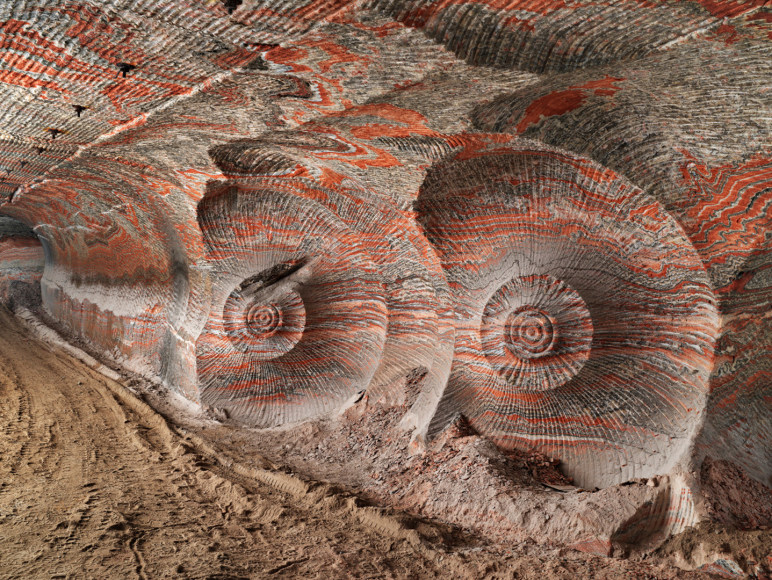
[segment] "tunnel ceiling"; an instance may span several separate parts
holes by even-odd
[[[355,2],[332,1],[275,3],[244,0],[71,2],[15,0],[0,7],[2,64],[0,82],[4,107],[0,124],[0,193],[8,197],[19,187],[40,179],[47,171],[93,144],[143,122],[152,114],[242,67],[256,66],[261,53],[275,46],[286,45],[328,22],[345,22],[363,6],[372,13],[389,15],[407,26],[416,27],[466,60],[475,64],[544,73],[569,71],[643,57],[700,36],[731,45],[751,37],[767,37],[770,19],[767,2],[712,1],[639,3],[630,1],[448,2],[395,1]]]
[[[0,6],[1,31],[3,111],[2,128],[2,192],[8,197],[18,186],[29,183],[93,143],[144,121],[150,113],[191,94],[238,67],[246,66],[268,48],[301,34],[320,20],[342,9],[336,5],[288,6],[265,18],[271,3],[243,5],[234,13],[236,3],[210,2],[12,2]]]
[[[0,245],[6,297],[35,285],[46,314],[102,354],[198,403],[251,426],[272,427],[333,413],[365,390],[372,399],[394,400],[394,388],[408,377],[422,376],[421,388],[405,399],[404,427],[415,430],[417,443],[434,436],[460,415],[502,449],[535,449],[560,458],[576,481],[594,487],[675,470],[697,473],[706,456],[734,462],[755,481],[770,484],[772,233],[772,92],[772,10],[767,1],[561,0],[406,0],[328,1],[178,0],[79,2],[23,0],[0,5],[0,212],[32,228],[39,243],[15,222],[0,221]]]

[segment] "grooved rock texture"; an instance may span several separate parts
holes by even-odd
[[[36,237],[33,231],[23,224],[11,218],[0,217],[0,303],[7,304],[13,304],[16,300],[27,304],[34,303],[39,295],[39,286],[44,267],[44,252],[42,244]]]
[[[568,154],[525,144],[461,153],[431,168],[419,194],[416,210],[428,237],[439,252],[451,287],[457,316],[455,357],[442,411],[460,409],[476,429],[504,447],[527,448],[534,445],[547,454],[561,457],[575,479],[602,485],[668,471],[683,455],[695,434],[704,406],[718,320],[714,298],[701,260],[677,223],[657,202],[610,171]],[[446,421],[440,412],[434,421]]]
[[[334,1],[97,0],[74,2],[27,0],[0,5],[0,199],[0,298],[34,300],[34,287],[47,314],[93,349],[217,414],[253,427],[275,427],[335,414],[363,396],[403,409],[402,425],[419,451],[461,418],[505,452],[536,452],[558,459],[577,485],[593,489],[666,474],[679,483],[661,504],[619,527],[617,540],[634,544],[646,526],[671,531],[730,510],[720,507],[725,484],[714,468],[729,460],[738,496],[756,504],[772,483],[772,100],[772,10],[763,0],[605,1],[390,0]],[[735,520],[749,527],[771,524],[762,508]]]

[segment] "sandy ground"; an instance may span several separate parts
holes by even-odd
[[[565,549],[548,549],[526,542],[514,547],[488,544],[456,528],[368,505],[360,498],[325,483],[307,481],[253,455],[248,464],[236,464],[207,442],[158,413],[119,383],[96,372],[57,347],[39,341],[4,308],[0,312],[0,578],[449,578],[710,578],[708,574],[681,571],[660,563],[601,558]]]

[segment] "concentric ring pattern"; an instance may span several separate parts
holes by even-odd
[[[242,284],[232,292],[227,301],[223,313],[226,331],[235,347],[258,360],[271,360],[289,352],[302,338],[306,323],[305,307],[301,296],[294,289],[286,288],[257,291],[250,289],[249,285]]]
[[[378,367],[386,336],[387,312],[384,289],[372,259],[362,247],[357,236],[342,221],[320,205],[269,187],[225,187],[203,201],[198,211],[212,261],[217,267],[217,282],[213,290],[213,313],[196,346],[202,401],[257,426],[279,425],[324,412],[367,386]]]
[[[203,400],[257,426],[274,425],[326,413],[356,393],[367,390],[371,397],[400,401],[399,384],[409,372],[420,369],[427,374],[419,398],[403,402],[415,407],[408,421],[415,426],[428,424],[445,387],[452,357],[453,323],[448,301],[449,293],[439,259],[413,220],[362,186],[350,181],[345,188],[310,177],[324,172],[313,159],[315,140],[295,149],[296,159],[277,147],[283,136],[277,132],[269,142],[241,142],[213,149],[212,156],[228,172],[232,172],[234,155],[239,155],[238,171],[227,185],[216,184],[199,206],[199,219],[211,262],[215,264],[212,314],[198,341],[198,364]],[[269,389],[263,375],[274,376],[280,367],[283,382],[275,381]],[[289,176],[260,175],[279,167]],[[327,153],[326,141],[319,145]]]
[[[523,145],[459,153],[431,168],[416,203],[418,218],[440,254],[454,297],[457,327],[455,358],[446,395],[433,425],[436,430],[455,412],[465,413],[475,428],[506,449],[535,449],[562,459],[568,472],[581,484],[601,486],[667,471],[686,452],[704,406],[717,324],[715,302],[702,264],[682,230],[658,203],[614,173],[584,159],[525,141]]]
[[[518,276],[500,287],[485,306],[480,327],[480,336],[484,354],[495,371],[510,385],[541,390],[553,389],[568,381],[580,371],[590,355],[593,332],[592,319],[582,298],[564,282],[547,275]]]

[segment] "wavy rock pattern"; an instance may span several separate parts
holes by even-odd
[[[594,0],[581,2],[558,0],[528,0],[523,2],[444,0],[433,2],[418,0],[372,0],[373,7],[390,15],[409,26],[418,28],[472,64],[526,70],[539,73],[560,72],[605,65],[619,61],[640,58],[702,31],[718,29],[724,19],[755,11],[766,3],[762,0],[742,3],[688,1],[673,5],[655,1],[644,3],[628,0]]]
[[[712,293],[700,259],[679,226],[653,199],[611,172],[585,160],[535,145],[459,154],[431,168],[415,206],[430,241],[437,247],[454,294],[457,323],[456,352],[444,410],[461,409],[475,428],[506,448],[532,448],[561,458],[577,481],[607,484],[666,471],[682,456],[699,423],[705,400],[718,320]]]
[[[479,106],[473,115],[479,129],[518,134],[584,154],[621,173],[661,201],[682,226],[704,264],[717,298],[723,322],[718,340],[703,433],[697,438],[699,454],[730,457],[761,482],[769,483],[772,449],[766,443],[772,435],[772,419],[769,409],[772,369],[772,335],[768,325],[772,230],[772,124],[769,115],[758,114],[758,104],[770,101],[758,79],[770,77],[771,45],[753,41],[758,28],[771,21],[768,10],[748,15],[677,49],[627,65],[553,78]],[[691,79],[687,67],[698,58],[705,67],[699,79]],[[646,86],[671,87],[654,95]],[[753,22],[753,27],[742,27],[740,22]],[[729,111],[724,103],[737,103]]]
[[[250,142],[218,147],[212,153],[226,172],[243,175],[210,191],[197,209],[210,260],[216,266],[212,313],[198,343],[198,361],[203,400],[264,427],[320,414],[369,388],[370,396],[389,396],[389,384],[419,368],[428,373],[426,395],[417,404],[416,413],[429,417],[447,378],[452,346],[452,327],[445,301],[448,293],[437,257],[411,221],[364,187],[344,188],[309,178],[320,169],[315,164],[295,162],[282,152],[265,153],[283,142],[281,134],[261,142]],[[340,146],[310,135],[293,144],[308,157]],[[290,171],[295,175],[281,178],[258,175],[260,171]]]
[[[246,1],[236,5],[200,0],[61,2],[26,0],[0,6],[0,94],[7,105],[0,122],[0,212],[33,228],[38,241],[9,221],[0,222],[0,296],[8,301],[36,286],[47,314],[108,357],[198,402],[256,427],[280,426],[338,411],[363,394],[404,411],[403,425],[419,444],[462,416],[504,450],[536,450],[556,456],[579,484],[593,488],[668,472],[679,481],[677,495],[657,506],[656,528],[674,530],[705,516],[696,502],[703,459],[729,461],[760,486],[772,482],[772,318],[772,132],[768,83],[772,58],[772,11],[762,0],[630,1],[374,0],[356,4],[334,0]],[[635,521],[623,540],[634,542],[642,524]]]

